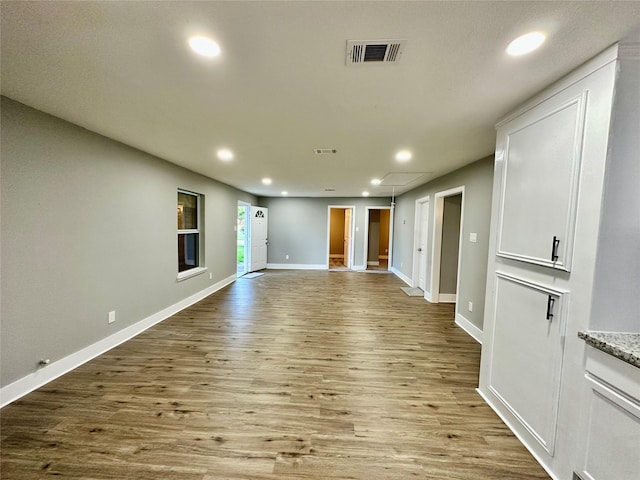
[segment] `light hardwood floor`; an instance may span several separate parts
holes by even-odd
[[[196,480],[231,479],[430,479],[491,480],[549,479],[545,472],[476,393],[480,346],[453,323],[453,304],[433,305],[418,297],[408,297],[399,288],[405,285],[394,276],[347,272],[270,271],[254,279],[241,280],[9,406],[1,410],[1,479],[73,478],[78,479],[173,479]]]

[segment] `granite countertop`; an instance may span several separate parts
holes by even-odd
[[[578,336],[586,341],[586,343],[602,351],[618,358],[636,367],[640,368],[640,333],[597,332],[593,331],[586,331],[582,332],[578,332]]]

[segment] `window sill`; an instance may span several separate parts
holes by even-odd
[[[192,269],[191,269],[178,273],[177,277],[177,281],[180,282],[187,279],[201,274],[207,271],[209,269],[206,267],[197,267]]]

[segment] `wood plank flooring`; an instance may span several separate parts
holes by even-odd
[[[453,323],[453,305],[432,305],[417,297],[408,297],[399,288],[405,285],[394,276],[349,272],[270,271],[255,279],[242,279],[74,371],[1,410],[1,478],[7,480],[57,477],[71,479],[170,479],[193,480],[236,479],[452,479],[456,480],[549,479],[545,472],[476,393],[480,346]]]

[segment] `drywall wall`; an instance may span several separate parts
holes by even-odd
[[[469,165],[414,189],[397,198],[394,217],[393,268],[405,277],[413,278],[413,271],[415,201],[420,198],[430,196],[429,208],[430,208],[427,252],[427,290],[430,291],[431,254],[433,246],[434,197],[436,193],[460,186],[465,186],[464,199],[463,242],[461,256],[462,260],[458,298],[460,313],[476,327],[482,330],[485,290],[493,176],[493,156],[474,162]],[[470,242],[470,233],[476,233],[478,240],[474,243]],[[473,312],[469,312],[467,307],[469,301],[473,302]]]
[[[355,205],[354,220],[356,230],[354,238],[355,246],[353,265],[361,268],[365,265],[364,252],[364,227],[366,206],[386,206],[390,205],[390,199],[385,197],[354,198],[260,197],[258,201],[260,205],[269,208],[269,241],[268,264],[304,266],[315,267],[327,264],[327,245],[328,205],[343,206]]]
[[[34,372],[40,359],[47,358],[53,362],[107,337],[234,274],[236,266],[236,234],[234,230],[238,199],[256,204],[255,197],[3,97],[1,101],[2,127],[1,160],[1,259],[2,263],[1,386],[6,385]],[[204,194],[204,265],[210,269],[204,274],[177,283],[177,188]],[[116,322],[108,325],[107,314],[116,310]]]
[[[463,195],[459,194],[444,198],[442,230],[441,259],[440,268],[440,293],[447,294],[456,294],[459,249],[460,229],[462,198]]]

